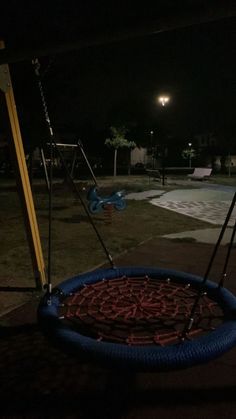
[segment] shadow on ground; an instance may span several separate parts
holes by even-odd
[[[165,373],[129,373],[115,369],[109,370],[83,359],[79,355],[76,359],[54,347],[46,339],[39,329],[37,323],[37,301],[33,298],[32,301],[1,317],[0,374],[0,387],[1,417],[28,417],[109,418],[170,418],[181,419],[185,417],[198,418],[236,418],[236,401],[235,397],[236,383],[235,377],[236,365],[236,349],[207,364],[184,370]],[[139,265],[139,260],[145,260],[145,265],[173,268],[203,275],[212,252],[212,246],[196,243],[178,243],[167,240],[153,239],[115,260],[118,265]],[[222,246],[212,271],[212,277],[219,278],[227,248]],[[229,269],[229,287],[232,291],[236,290],[235,278],[236,266],[235,248],[233,250],[232,260]]]

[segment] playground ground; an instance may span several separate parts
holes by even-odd
[[[155,418],[160,417],[164,419],[170,418],[181,419],[185,417],[205,419],[221,418],[234,419],[236,414],[236,401],[235,397],[236,385],[235,373],[236,367],[236,349],[232,350],[221,357],[206,364],[184,370],[165,373],[148,373],[126,374],[116,370],[110,371],[89,363],[83,363],[79,357],[75,359],[50,345],[38,329],[36,316],[38,301],[34,300],[2,317],[0,354],[1,408],[0,417],[13,417],[32,418],[36,417],[93,418]],[[205,270],[212,251],[212,245],[201,243],[181,243],[166,239],[153,239],[117,259],[116,263],[120,265],[138,265],[140,260],[146,260],[146,265],[155,266],[158,259],[158,266],[183,270],[202,275]],[[236,293],[236,251],[234,247],[228,285],[232,291]],[[222,245],[212,271],[212,277],[218,278],[227,248]]]
[[[236,385],[235,373],[236,367],[236,350],[233,349],[221,357],[206,364],[184,370],[165,373],[148,373],[126,374],[116,370],[111,371],[90,363],[84,363],[79,357],[75,359],[49,344],[38,328],[37,321],[38,296],[34,295],[30,300],[1,316],[0,375],[0,417],[42,418],[46,417],[81,418],[133,418],[137,419],[146,418],[180,419],[187,417],[205,419],[222,418],[233,419],[236,415],[236,401],[235,397]],[[213,243],[205,242],[200,237],[196,240],[177,238],[155,237],[146,240],[135,247],[115,258],[116,265],[125,266],[129,265],[134,266],[140,265],[140,261],[145,261],[145,265],[181,270],[203,276],[213,250]],[[220,275],[228,247],[225,242],[220,248],[210,275],[210,279],[217,280]],[[236,294],[236,248],[233,247],[229,269],[227,287]],[[214,229],[220,227],[213,225]]]

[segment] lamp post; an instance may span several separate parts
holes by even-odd
[[[165,159],[167,150],[164,144],[162,144],[162,186],[166,185],[165,184]],[[158,103],[161,104],[162,107],[164,107],[169,103],[170,99],[171,98],[167,95],[161,95],[157,97]]]
[[[190,142],[188,143],[189,149],[189,168],[191,168],[191,161],[192,155],[192,151],[191,146],[192,148],[192,143]]]
[[[153,137],[154,131],[152,130],[150,131],[151,147],[151,151],[152,165],[152,169],[154,169],[154,154],[153,141]]]

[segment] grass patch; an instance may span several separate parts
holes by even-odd
[[[226,176],[219,175],[215,175],[210,178],[212,183],[228,186],[232,186],[235,187],[236,183],[236,175],[235,173],[230,176],[224,175]]]
[[[86,216],[82,207],[65,185],[57,185],[54,192],[53,207],[54,205],[52,237],[53,241],[52,264],[52,275],[53,283],[56,284],[66,278],[91,269],[107,260],[104,252]],[[141,242],[156,236],[209,227],[209,224],[150,204],[146,201],[134,201],[128,201],[127,210],[119,212],[114,211],[111,224],[106,224],[104,213],[95,216],[94,221],[111,255],[115,256],[136,246]],[[0,211],[2,241],[0,258],[1,280],[2,285],[32,286],[34,282],[29,251],[17,192],[11,189],[7,192],[4,188],[4,199]],[[34,187],[34,197],[43,249],[46,264],[47,260],[48,217],[47,212],[48,201],[46,191],[41,188]],[[119,181],[110,183],[107,179],[101,184],[105,189],[128,189],[132,192],[140,188],[140,177],[133,184]],[[146,189],[148,179],[142,187]]]

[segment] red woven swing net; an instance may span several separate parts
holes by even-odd
[[[171,280],[159,280],[147,276],[143,277],[122,277],[110,280],[105,279],[96,283],[83,286],[79,291],[68,297],[63,301],[63,305],[60,310],[60,317],[81,334],[103,341],[131,345],[166,345],[176,343],[179,339],[190,313],[198,291],[192,286],[175,282]],[[223,322],[224,313],[217,303],[205,294],[201,297],[194,318],[194,323],[188,337],[192,338],[196,335],[207,333]]]

